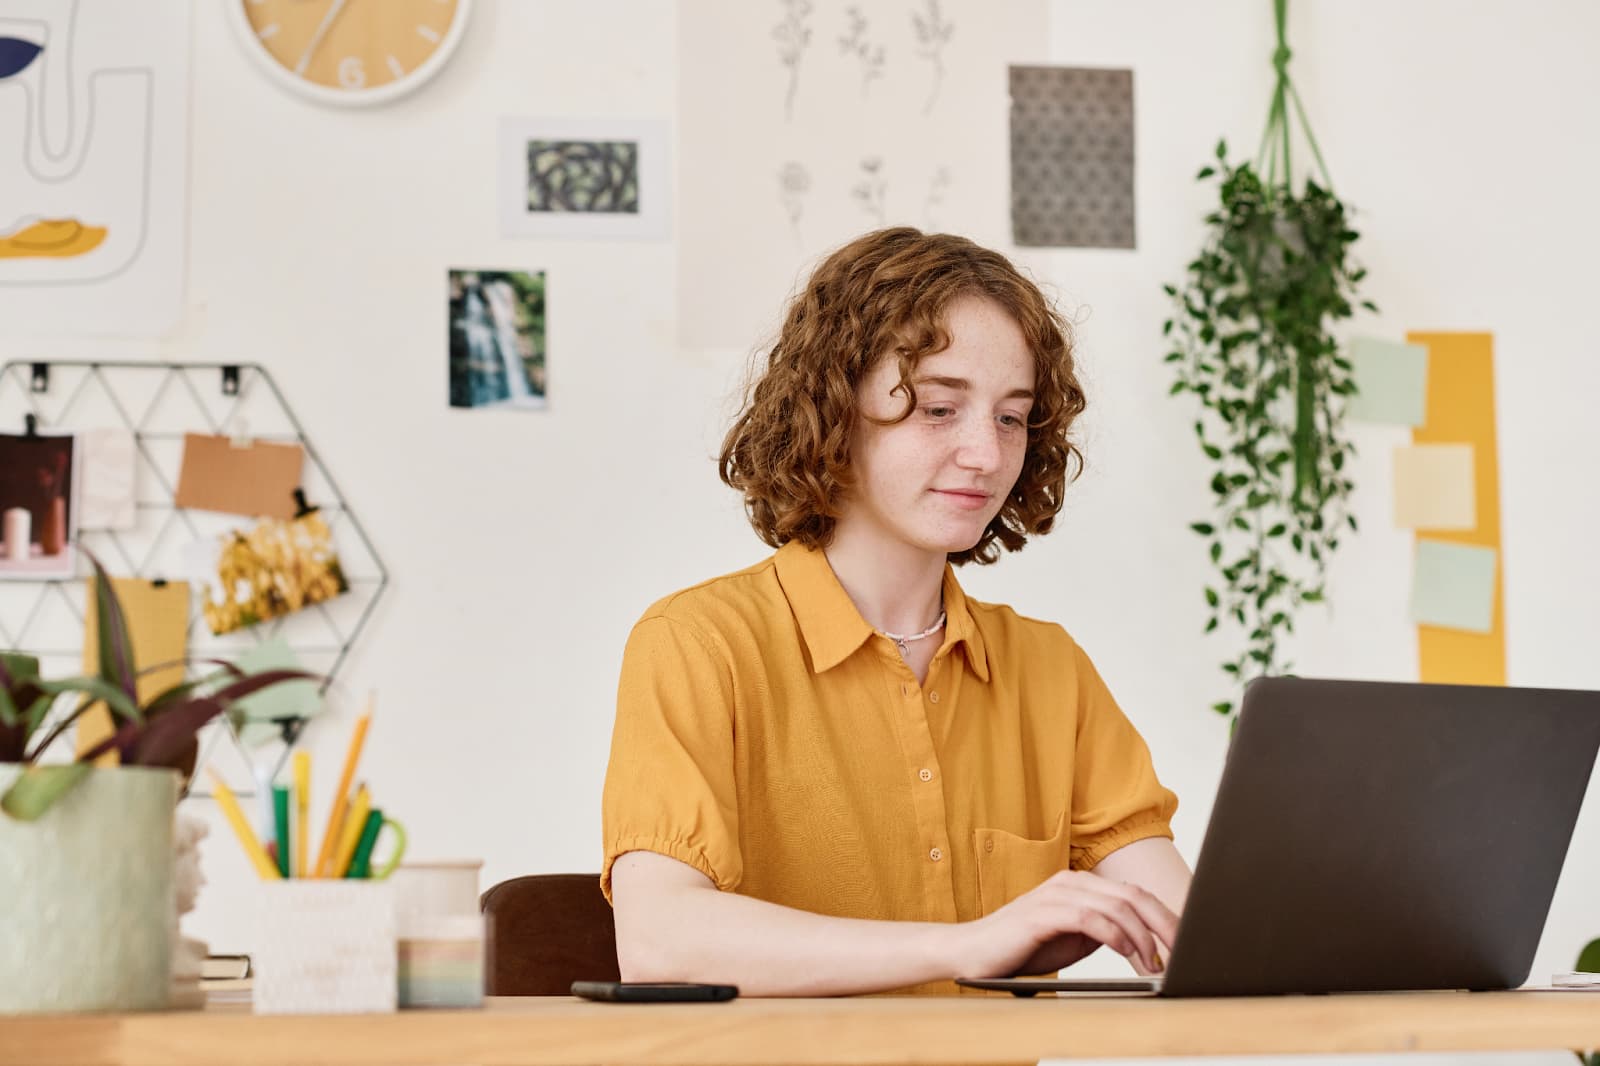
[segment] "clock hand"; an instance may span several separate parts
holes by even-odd
[[[322,20],[294,69],[297,75],[303,75],[311,57],[325,36],[332,23],[345,6],[347,0],[335,0]]]

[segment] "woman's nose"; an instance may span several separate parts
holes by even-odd
[[[998,465],[1001,452],[1000,428],[992,418],[971,419],[962,429],[957,458],[959,464],[965,467],[987,471],[995,469]]]

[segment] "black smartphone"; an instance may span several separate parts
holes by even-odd
[[[572,995],[598,1001],[632,1003],[663,1002],[717,1002],[731,1000],[738,996],[738,986],[713,984],[592,981],[574,981],[571,986]]]

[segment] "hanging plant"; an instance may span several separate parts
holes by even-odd
[[[1277,80],[1257,162],[1230,164],[1225,143],[1217,143],[1215,163],[1200,170],[1197,181],[1216,181],[1221,202],[1205,219],[1208,236],[1181,284],[1164,286],[1176,309],[1162,329],[1172,346],[1165,359],[1176,371],[1171,394],[1190,393],[1201,406],[1193,430],[1209,463],[1214,514],[1190,527],[1206,540],[1216,577],[1203,591],[1211,614],[1205,631],[1243,636],[1241,650],[1221,665],[1235,690],[1250,678],[1290,671],[1280,649],[1301,605],[1323,601],[1328,561],[1345,534],[1358,528],[1348,502],[1354,486],[1347,470],[1354,449],[1344,432],[1344,403],[1355,390],[1349,361],[1341,355],[1331,328],[1359,308],[1378,310],[1355,293],[1365,274],[1349,257],[1358,235],[1350,226],[1351,211],[1333,194],[1331,180],[1287,71],[1286,0],[1274,0],[1278,42],[1274,58]],[[1313,153],[1322,184],[1307,175],[1299,192],[1292,186],[1290,104]],[[1211,705],[1224,716],[1235,709],[1231,698]]]

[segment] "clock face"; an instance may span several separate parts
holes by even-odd
[[[328,103],[362,104],[386,101],[417,87],[439,69],[459,40],[470,0],[228,0],[248,49],[257,54],[275,80],[311,98]]]

